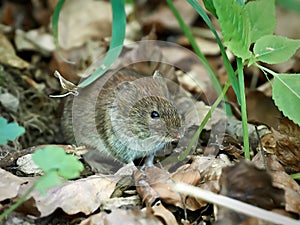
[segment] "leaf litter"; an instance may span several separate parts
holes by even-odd
[[[214,117],[215,121],[208,125],[202,135],[195,151],[183,164],[173,167],[169,171],[164,168],[155,167],[142,171],[130,166],[111,176],[96,174],[87,165],[80,179],[69,181],[63,181],[62,185],[49,189],[46,196],[42,196],[36,191],[32,192],[29,198],[7,219],[20,218],[31,215],[33,225],[56,214],[61,218],[65,215],[69,216],[68,223],[85,224],[127,224],[213,224],[229,224],[257,224],[262,222],[253,217],[246,217],[239,213],[219,207],[213,208],[211,204],[201,199],[173,191],[172,187],[177,182],[183,182],[215,193],[220,194],[298,219],[300,214],[300,191],[299,184],[287,174],[299,172],[299,159],[298,126],[286,119],[280,119],[282,116],[268,99],[267,109],[260,109],[262,94],[249,92],[247,101],[255,101],[249,105],[248,111],[255,124],[264,125],[268,132],[261,132],[260,136],[265,153],[258,152],[259,140],[254,140],[252,162],[243,161],[243,148],[236,128],[241,126],[240,122],[234,119],[229,122],[233,130],[226,130],[225,142],[220,142],[216,136],[215,142],[206,145],[205,132],[210,133],[222,120],[222,116]],[[65,55],[77,62],[77,66],[69,65],[59,59],[49,46],[53,46],[48,26],[55,1],[48,1],[44,6],[33,0],[30,6],[34,11],[33,15],[26,14],[28,5],[20,7],[11,3],[5,3],[3,7],[4,12],[10,9],[15,10],[12,19],[5,12],[3,20],[9,27],[16,27],[20,30],[15,49],[8,29],[1,28],[2,47],[7,54],[1,61],[1,88],[19,100],[18,111],[11,110],[1,101],[1,115],[12,121],[16,121],[27,129],[25,136],[0,148],[1,155],[0,184],[0,209],[4,210],[23,195],[38,177],[35,171],[22,170],[16,162],[19,158],[35,151],[39,147],[27,148],[41,144],[65,144],[59,133],[59,100],[49,99],[47,95],[60,92],[60,88],[54,77],[48,75],[57,69],[70,81],[78,81],[78,73],[86,68],[96,57],[95,51],[105,53],[109,42],[111,19],[108,1],[90,1],[86,4],[77,1],[64,7],[67,12],[60,22],[62,29],[60,40]],[[206,95],[204,102],[209,103],[215,99],[216,95],[202,66],[196,63],[183,52],[176,52],[171,48],[150,48],[146,46],[137,50],[127,48],[128,54],[124,54],[122,63],[129,64],[146,55],[153,58],[170,57],[174,61],[181,62],[187,72],[191,74],[193,79],[161,63],[147,62],[132,64],[131,67],[142,73],[151,75],[154,69],[158,69],[180,84],[194,96],[200,98]],[[178,34],[180,28],[165,4],[156,2],[153,7],[140,1],[135,1],[142,10],[138,12],[144,17],[137,16],[139,25],[132,37],[144,36],[145,40],[170,39],[189,47],[182,34]],[[221,84],[227,79],[222,69],[219,52],[215,48],[214,40],[201,35],[197,40],[207,56],[218,73]],[[181,6],[182,1],[176,1],[190,26],[196,29],[203,26],[192,8]],[[299,69],[299,60],[293,58],[291,63],[278,69],[279,72]],[[17,11],[24,14],[27,25],[17,23],[18,15]],[[250,83],[253,72],[250,67],[245,74],[246,82]],[[76,154],[78,149],[63,145],[66,151]],[[279,21],[278,33],[285,33],[283,22]],[[18,42],[23,38],[30,42],[30,48]],[[267,82],[260,74],[257,86],[262,85]],[[201,103],[199,107],[202,116],[207,112]],[[294,28],[295,33],[288,33],[291,37],[300,38]],[[281,12],[281,19],[290,16]],[[81,12],[89,10],[88,18]],[[254,127],[251,137],[257,137]],[[80,151],[77,156],[83,160]],[[234,98],[229,98],[230,102],[235,102]],[[82,24],[75,23],[80,19]]]

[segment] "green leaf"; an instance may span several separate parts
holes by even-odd
[[[272,88],[272,97],[274,101],[278,108],[282,111],[285,116],[292,120],[299,125],[300,125],[300,115],[299,111],[300,105],[300,74],[279,74],[275,76],[274,77],[274,82]]]
[[[263,36],[273,34],[276,25],[275,8],[275,0],[256,0],[258,1],[253,1],[246,4],[245,9],[248,13],[250,21],[251,29],[251,43],[253,43],[257,40]]]
[[[203,0],[203,1],[205,8],[215,16],[217,17],[216,11],[214,6],[213,4],[213,0]]]
[[[25,133],[25,131],[24,127],[20,126],[16,123],[13,122],[9,123],[8,123],[6,119],[2,117],[0,117],[0,145],[6,145],[9,140],[12,141],[14,140]]]
[[[35,186],[36,189],[43,195],[47,194],[46,193],[46,190],[53,187],[61,184],[61,181],[56,171],[51,171],[44,175],[45,176],[40,177]]]
[[[296,51],[300,46],[300,40],[297,40],[289,39],[285,37],[272,35],[266,35],[257,40],[257,42],[255,43],[253,51],[254,51],[255,57],[258,61],[264,62],[270,64],[276,64],[284,62],[288,60]]]
[[[66,153],[63,149],[58,147],[52,146],[48,146],[44,148],[36,150],[34,154],[32,156],[33,161],[46,173],[53,171],[57,171],[58,175],[66,179],[72,179],[78,177],[83,169],[83,165],[82,164],[75,156],[67,154]]]
[[[251,43],[250,30],[250,24],[249,17],[243,6],[242,6],[234,0],[213,0],[214,4],[216,10],[222,33],[223,37],[224,45],[228,47],[231,52],[235,55],[243,59],[243,60],[247,59],[251,57],[251,53],[249,49]]]

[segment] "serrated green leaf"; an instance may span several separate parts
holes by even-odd
[[[67,154],[66,153],[63,149],[58,147],[52,146],[48,146],[44,148],[36,150],[34,154],[32,156],[33,161],[46,173],[47,173],[54,170],[55,171],[61,176],[66,179],[72,179],[78,177],[83,169],[83,165],[81,163],[75,156]]]
[[[299,125],[300,125],[300,115],[299,111],[300,105],[300,74],[281,74],[274,76],[274,82],[272,88],[272,97],[274,101],[278,108],[282,111],[285,116],[292,120]]]
[[[270,35],[266,35],[257,40],[254,46],[253,51],[258,62],[259,61],[264,62],[270,64],[276,64],[284,62],[288,60],[296,51],[300,46],[300,40],[288,39],[290,38],[280,36]]]
[[[275,8],[275,0],[256,0],[258,1],[253,1],[246,4],[245,9],[248,13],[250,21],[251,29],[251,43],[253,43],[257,40],[263,36],[273,34],[276,25]]]
[[[0,117],[0,145],[6,145],[9,140],[12,141],[14,140],[25,133],[25,131],[24,127],[20,126],[16,123],[13,122],[9,123],[8,123],[6,119],[2,117]]]
[[[41,177],[40,178],[36,184],[35,188],[43,195],[47,194],[46,193],[46,189],[47,191],[48,189],[61,184],[61,180],[60,180],[58,175],[56,171],[51,171]]]
[[[251,57],[251,53],[249,49],[251,43],[250,30],[250,24],[249,17],[243,6],[242,6],[234,0],[213,0],[213,1],[217,14],[220,25],[224,43],[233,54],[243,59],[243,60],[247,59]]]

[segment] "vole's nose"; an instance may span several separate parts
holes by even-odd
[[[177,132],[173,132],[172,139],[171,143],[174,144],[178,144],[179,140],[183,137],[183,132],[179,131],[175,131]]]
[[[179,139],[175,139],[171,141],[171,144],[175,146],[179,143]]]

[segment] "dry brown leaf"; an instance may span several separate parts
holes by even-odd
[[[252,163],[243,160],[231,167],[224,168],[221,179],[221,194],[265,209],[270,209],[285,207],[284,191],[272,185],[272,179],[271,175],[264,170],[258,168]]]
[[[275,154],[280,162],[285,168],[288,171],[293,170],[291,171],[299,172],[300,170],[300,127],[291,121],[286,118],[280,119],[280,123],[277,129],[271,128],[272,134],[266,136],[262,138],[262,142],[264,147],[267,151]]]
[[[32,10],[33,10],[31,1],[20,1],[22,2],[16,1],[1,1],[1,23],[16,28],[24,30],[28,30],[36,26],[33,16]]]
[[[198,93],[198,94],[203,95],[207,98],[210,96],[205,96],[212,92],[207,90],[212,90],[210,78],[208,77],[206,69],[201,65],[203,64],[197,65],[199,64],[192,64],[189,72],[188,73],[178,77],[180,84],[188,90],[194,93]],[[212,100],[212,96],[208,99]]]
[[[285,208],[286,211],[296,213],[300,216],[300,188],[296,181],[291,178],[288,174],[283,171],[272,171],[271,173],[273,181],[273,185],[284,190],[285,192],[285,199],[286,203]]]
[[[284,191],[272,185],[272,179],[271,175],[264,170],[257,168],[254,164],[247,161],[243,160],[230,167],[224,168],[221,179],[221,194],[262,208],[271,210],[272,209],[281,208],[285,205],[284,195]],[[235,224],[252,225],[271,224],[267,222],[252,217],[249,217],[243,214],[235,212],[229,209],[220,206],[216,216],[217,220],[216,224]]]
[[[216,41],[212,41],[204,38],[198,37],[196,37],[195,40],[198,46],[203,54],[208,56],[212,56],[219,55],[220,53],[220,49]],[[190,44],[187,37],[186,36],[182,36],[179,40],[178,38],[178,44],[185,46],[190,45]]]
[[[296,181],[290,176],[286,173],[284,167],[280,163],[277,158],[276,155],[272,154],[267,154],[266,157],[266,164],[271,174],[272,178],[272,182],[273,186],[283,189],[285,192],[285,203],[286,201],[285,208],[285,213],[291,212],[298,213],[300,216],[300,187]],[[253,158],[252,162],[254,162],[256,166],[260,168],[264,168],[264,166],[263,159],[260,153],[259,153]]]
[[[0,183],[0,201],[13,198],[17,196],[21,185],[22,184],[26,182],[26,180],[27,179],[18,177],[0,168],[0,178],[1,176]]]
[[[141,171],[137,171],[134,176],[136,181],[137,191],[144,201],[145,200],[148,205],[153,205],[155,201],[159,199],[165,203],[177,206],[183,208],[182,204],[185,198],[179,194],[175,192],[171,188],[175,181],[171,178],[174,177],[178,180],[184,180],[193,184],[197,183],[197,178],[200,174],[193,169],[189,171],[189,165],[185,165],[179,171],[177,175],[175,171],[172,176],[164,170],[154,167],[147,168],[143,173]],[[183,175],[187,176],[185,175],[189,174],[187,179],[183,179]]]
[[[222,152],[223,152],[232,157],[236,159],[239,159],[244,157],[244,151],[242,146],[240,142],[239,142],[233,137],[229,135],[225,134],[223,138],[222,136],[222,140],[220,140],[220,143],[222,143]]]
[[[20,69],[23,69],[28,67],[29,65],[29,63],[17,56],[13,47],[9,41],[7,39],[1,32],[0,34],[0,63],[2,63],[6,65]]]
[[[198,184],[200,179],[200,173],[195,163],[191,163],[193,164],[187,164],[182,166],[176,170],[177,171],[173,173],[171,177],[174,182],[183,182],[194,186]]]
[[[46,33],[45,29],[41,28],[42,29],[29,30],[31,31],[25,32],[21,30],[16,30],[15,38],[15,42],[17,50],[18,51],[26,50],[29,51],[35,51],[40,53],[43,55],[49,56],[54,50],[55,52],[55,46],[52,34]]]
[[[219,193],[220,189],[220,180],[219,182],[222,172],[222,168],[231,165],[229,161],[226,157],[227,156],[220,154],[221,157],[215,158],[214,156],[202,157],[198,157],[200,156],[195,157],[192,163],[193,167],[198,169],[200,173],[201,178],[198,185],[197,186],[205,190],[207,190],[215,193]],[[195,210],[205,206],[207,205],[207,202],[206,202],[201,199],[197,199],[188,196],[186,202],[187,205],[191,208]]]
[[[267,96],[263,93],[259,91],[249,91],[246,96],[247,106],[247,112],[248,120],[259,124],[265,124],[269,126],[270,127],[276,128],[278,126],[279,120],[282,116],[281,112],[278,109],[275,105],[273,100],[272,99],[272,98]]]
[[[153,189],[151,185],[152,185],[151,180],[154,178],[150,176],[155,174],[153,173],[148,172],[151,170],[152,172],[152,168],[148,168],[146,172],[138,170],[134,172],[134,178],[137,192],[138,192],[142,199],[142,201],[146,203],[146,205],[150,206],[154,204],[154,203],[159,197],[159,195],[156,190]],[[154,167],[153,166],[153,170],[159,168]],[[161,180],[161,178],[158,178],[157,182]],[[160,173],[159,173],[155,175],[158,175],[159,177]],[[164,173],[163,173],[164,175],[166,174]]]
[[[66,1],[60,14],[59,23],[59,42],[63,49],[69,49],[82,46],[85,42],[91,39],[100,39],[111,35],[111,21],[112,19],[111,6],[109,2],[101,0],[102,1],[84,0],[86,1],[76,0]]]
[[[49,215],[59,208],[68,214],[72,215],[81,212],[88,215],[95,211],[100,205],[105,200],[109,199],[114,190],[118,177],[92,176],[84,179],[80,179],[75,181],[67,181],[60,186],[51,189],[47,191],[47,195],[45,196],[40,195],[37,191],[32,192],[29,197],[33,200],[31,207],[33,211],[34,206],[40,212],[40,217],[44,217]],[[22,188],[20,195],[24,194],[28,188],[28,184],[27,186]]]
[[[145,30],[151,30],[154,25],[158,32],[164,32],[167,30],[179,30],[181,29],[176,19],[167,4],[164,4],[164,2],[158,1],[154,2],[140,1],[136,0],[137,12],[137,17],[140,21]],[[190,4],[183,0],[176,0],[173,2],[183,19],[185,23],[189,25],[194,22],[197,17],[196,11],[192,8]]]
[[[229,160],[225,155],[221,154],[217,158],[214,156],[210,156],[202,157],[196,156],[192,163],[198,165],[198,169],[200,173],[201,178],[199,187],[205,190],[208,190],[215,193],[218,193],[220,189],[219,182],[220,177],[222,173],[222,169],[225,167],[230,166],[231,164]]]
[[[142,211],[144,210],[128,210],[116,209],[114,210],[113,210],[109,213],[101,212],[98,214],[93,215],[87,219],[81,222],[80,225],[117,225],[123,224],[130,225],[163,225],[163,223],[157,218],[148,210]]]
[[[159,198],[162,202],[182,208],[184,208],[191,210],[196,210],[208,204],[200,199],[195,199],[188,196],[183,196],[173,191],[171,187],[177,182],[181,181],[193,185],[197,185],[204,189],[212,191],[216,193],[219,191],[219,179],[221,174],[222,168],[230,164],[219,158],[215,159],[214,157],[195,157],[192,164],[187,164],[180,167],[172,174],[167,173],[166,171],[155,167],[147,168],[145,172],[137,171],[134,176],[138,192],[142,199],[145,200],[148,205],[153,205]]]
[[[163,224],[168,225],[174,225],[178,224],[174,215],[161,204],[157,204],[152,207],[153,215],[160,219],[160,220],[164,222]]]
[[[169,44],[162,42],[148,39],[151,34],[147,35],[149,36],[144,37],[142,41],[135,44],[137,45],[130,45],[126,46],[131,50],[127,52],[118,60],[120,65],[116,65],[122,67],[126,66],[129,68],[133,69],[139,73],[145,75],[152,76],[155,70],[159,70],[163,75],[169,79],[174,80],[175,76],[174,75],[174,68],[171,66],[175,63],[169,59],[165,53],[164,54],[162,50],[164,46],[162,45],[169,45]],[[178,49],[174,47],[174,48],[178,53]],[[117,64],[115,62],[114,66]]]

